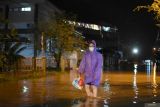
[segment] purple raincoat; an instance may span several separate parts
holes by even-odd
[[[88,50],[87,50],[82,59],[79,67],[79,73],[84,73],[84,78],[85,76],[84,80],[85,84],[91,84],[97,86],[99,86],[101,78],[101,75],[103,63],[102,53],[101,55],[100,53],[96,51],[96,43],[93,39],[92,42],[94,44],[94,48],[95,47],[93,52],[91,52]]]

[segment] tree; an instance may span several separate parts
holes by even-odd
[[[6,33],[0,32],[0,37],[1,35],[0,42],[0,66],[1,70],[7,68],[8,70],[12,68],[10,67],[19,60],[18,59],[22,58],[24,57],[18,54],[25,49],[26,49],[26,46],[22,46],[22,43],[18,37],[18,35],[16,33],[15,29],[12,29],[12,30]]]
[[[155,20],[158,22],[155,22],[159,24],[155,24],[160,28],[160,23],[159,25],[160,21],[160,0],[154,0],[152,4],[151,5],[141,6],[137,6],[134,10],[134,11],[138,10],[139,11],[142,9],[147,9],[147,11],[154,14]],[[152,54],[154,55],[152,56],[154,63],[155,61],[156,60],[160,60],[160,56],[159,58],[160,54],[158,50],[154,50]],[[159,63],[159,61],[156,62]]]
[[[1,53],[1,61],[2,61],[1,63],[3,70],[7,71],[11,70],[11,69],[13,66],[16,71],[18,66],[17,64],[17,61],[21,58],[25,58],[22,56],[18,54],[25,49],[26,49],[26,46],[22,46],[22,43],[18,42],[5,42],[3,49],[4,47],[4,49]]]
[[[151,5],[141,6],[137,6],[134,10],[134,11],[138,10],[139,11],[142,9],[147,9],[148,12],[153,12],[154,16],[155,14],[155,18],[159,23],[160,21],[160,0],[154,0],[152,4]]]
[[[69,20],[74,20],[74,18],[69,17],[65,14],[64,13],[62,14],[56,14],[56,16],[55,17],[51,16],[50,20],[47,22],[45,22],[41,23],[40,28],[41,32],[44,32],[45,36],[49,36],[47,37],[54,42],[51,43],[53,43],[52,48],[54,48],[54,53],[57,63],[58,68],[60,65],[60,58],[63,52],[67,51],[71,51],[81,48],[83,48],[85,44],[83,39],[82,36],[74,34],[76,33],[75,27],[74,25],[69,23]]]
[[[19,58],[23,58],[24,57],[18,54],[25,49],[27,48],[24,46],[22,46],[22,42],[26,42],[28,42],[28,41],[25,37],[25,41],[24,40],[22,41],[20,37],[19,39],[19,35],[17,35],[17,30],[13,28],[10,30],[7,29],[7,30],[2,29],[4,30],[1,29],[0,32],[0,67],[1,71],[8,70],[6,71],[10,70],[13,65],[17,62]],[[7,24],[10,22],[6,19],[4,19],[1,15],[0,18],[0,24]]]

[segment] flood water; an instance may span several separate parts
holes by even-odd
[[[160,77],[158,72],[152,71],[145,71],[141,72],[136,70],[130,71],[104,71],[103,73],[101,85],[98,89],[98,94],[99,98],[95,99],[91,98],[87,98],[84,89],[82,91],[74,88],[71,83],[76,76],[75,71],[66,72],[60,73],[54,73],[48,77],[37,79],[31,79],[15,81],[5,82],[0,83],[0,107],[160,107]]]

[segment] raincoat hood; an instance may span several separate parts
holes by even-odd
[[[90,45],[90,43],[94,44],[94,47],[96,47],[96,43],[95,40],[93,40],[89,42]]]
[[[94,40],[92,40],[88,43],[91,44],[91,42],[94,46],[94,53],[96,50],[96,41]],[[88,49],[88,51],[89,51],[89,50]]]

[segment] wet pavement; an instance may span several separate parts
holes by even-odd
[[[160,107],[160,93],[160,78],[159,74],[154,71],[150,72],[140,72],[136,70],[131,71],[107,71],[103,72],[103,78],[100,86],[98,90],[98,94],[99,98],[96,99],[92,98],[87,98],[84,89],[81,91],[74,88],[71,83],[76,76],[75,71],[66,72],[60,73],[53,73],[53,75],[38,79],[31,79],[15,81],[5,82],[0,83],[0,107]]]

